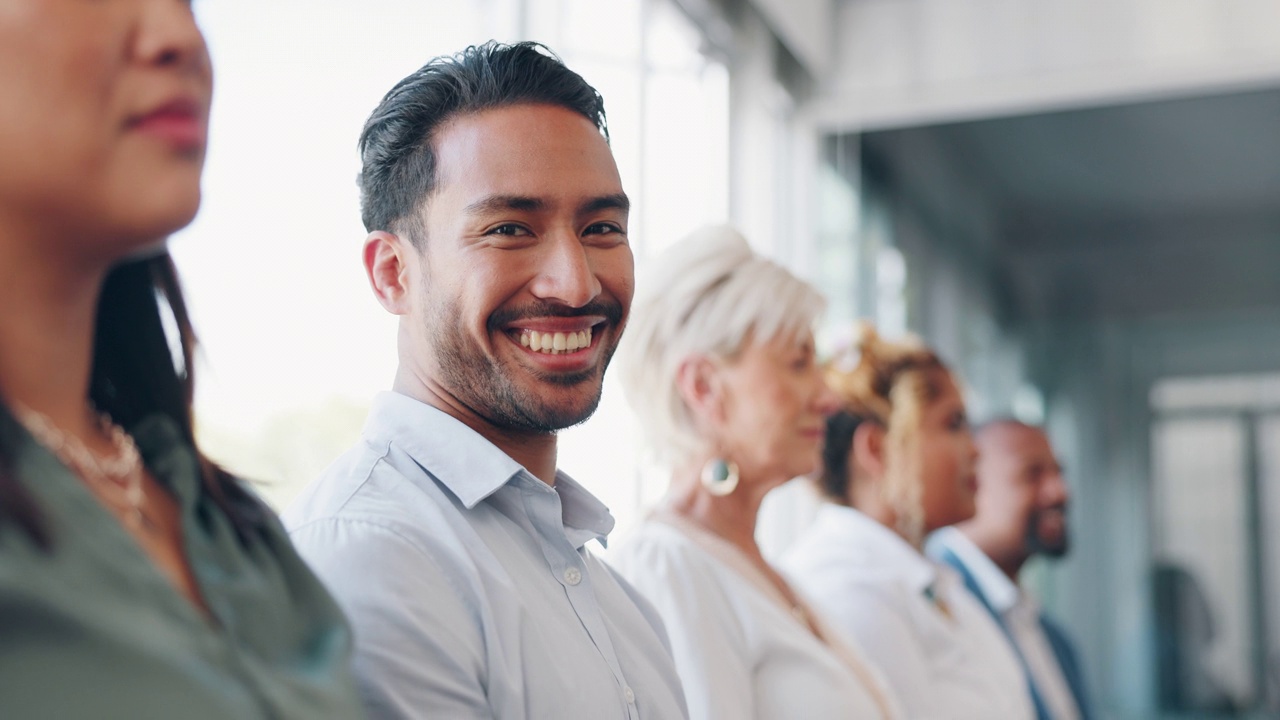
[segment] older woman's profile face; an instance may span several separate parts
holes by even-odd
[[[819,449],[825,433],[825,418],[836,408],[836,399],[825,383],[817,361],[812,333],[805,331],[798,337],[780,337],[764,342],[749,342],[739,356],[724,367],[725,396],[723,437],[730,458],[739,464],[744,476],[775,482],[782,482],[814,471],[819,461]]]
[[[211,71],[204,40],[195,24],[190,3],[183,0],[0,0],[0,181],[0,218],[11,236],[67,238],[86,246],[76,248],[111,258],[153,243],[189,222],[197,210],[211,92]]]

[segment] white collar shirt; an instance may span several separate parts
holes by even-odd
[[[383,393],[376,397],[359,444],[340,458],[289,507],[283,517],[295,545],[334,594],[353,623],[356,639],[355,671],[369,715],[374,719],[565,718],[656,720],[687,718],[685,703],[661,620],[644,598],[584,547],[592,539],[604,543],[615,522],[605,506],[568,476],[558,472],[554,486],[543,483],[483,437],[444,412],[401,394]]]
[[[1076,701],[1041,624],[1041,609],[1038,602],[1008,578],[982,550],[960,531],[954,528],[944,528],[930,537],[930,546],[937,545],[951,550],[964,565],[992,608],[1000,614],[1011,637],[1021,653],[1038,691],[1054,720],[1079,720],[1080,714]]]
[[[895,533],[855,509],[827,503],[809,529],[785,555],[781,566],[791,582],[836,628],[853,638],[871,663],[877,665],[903,707],[905,716],[917,720],[1014,720],[1034,718],[1035,713],[1020,664],[1003,633],[978,600],[965,589],[960,576],[951,569],[928,559]]]
[[[643,524],[612,556],[618,570],[656,605],[670,631],[673,648],[693,720],[780,720],[818,718],[898,719],[903,717],[881,677],[840,634],[826,642],[818,638],[772,586],[737,549],[710,533],[688,529],[688,522],[651,520]],[[810,619],[828,634],[822,619],[812,615]]]

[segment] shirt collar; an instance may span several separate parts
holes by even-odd
[[[364,436],[380,444],[390,442],[403,451],[454,495],[469,510],[508,484],[521,483],[535,491],[556,492],[560,497],[562,519],[569,539],[577,548],[591,539],[598,539],[603,545],[616,522],[606,506],[567,474],[557,470],[554,489],[534,477],[525,468],[487,439],[461,421],[433,406],[396,392],[382,392],[375,396],[364,429]]]
[[[864,562],[869,566],[896,575],[913,590],[923,593],[937,581],[939,573],[936,565],[895,532],[857,510],[850,507],[826,502],[818,513],[817,524],[831,527],[839,540],[859,549]]]
[[[930,544],[937,543],[951,550],[965,566],[989,603],[1000,613],[1006,613],[1022,600],[1022,593],[1019,587],[1009,579],[981,549],[961,531],[953,527],[948,527],[937,530],[930,539]]]
[[[364,429],[364,436],[380,444],[390,442],[403,451],[451,492],[468,509],[472,509],[525,470],[521,465],[463,422],[428,404],[396,392],[382,392],[375,396]]]
[[[607,507],[602,502],[565,473],[557,470],[555,490],[560,496],[563,520],[566,530],[566,535],[575,548],[581,548],[588,540],[597,539],[603,547],[607,547],[607,536],[614,528],[616,521]]]

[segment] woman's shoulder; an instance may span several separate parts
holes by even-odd
[[[677,528],[660,520],[650,519],[645,521],[621,541],[609,556],[609,562],[625,576],[646,570],[663,575],[686,575],[703,576],[712,565],[714,561],[697,547],[695,542]]]
[[[698,542],[679,528],[659,520],[648,520],[629,537],[608,560],[621,575],[647,595],[678,595],[688,601],[703,605],[714,602],[717,597],[728,603],[741,594],[733,591],[732,587],[737,581],[734,572]]]

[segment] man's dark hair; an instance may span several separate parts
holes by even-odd
[[[406,234],[417,245],[422,239],[415,223],[406,223],[436,188],[437,158],[432,144],[437,128],[454,117],[517,104],[546,104],[562,107],[586,117],[608,138],[607,120],[601,95],[578,74],[568,69],[552,51],[537,42],[503,44],[491,41],[478,46],[471,46],[456,55],[437,57],[401,81],[388,92],[366,122],[359,141],[362,164],[360,179],[362,218],[367,231],[381,230]]]

